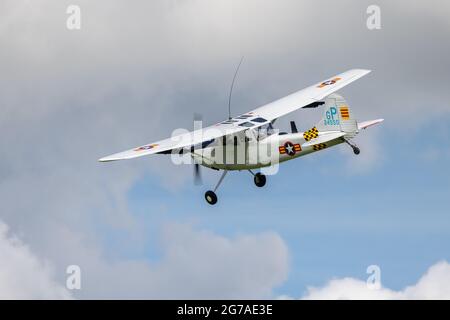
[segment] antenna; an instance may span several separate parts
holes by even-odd
[[[228,108],[229,118],[227,119],[231,120],[232,119],[231,114],[231,101],[232,93],[234,85],[235,80],[237,76],[240,66],[244,58],[244,56],[242,56],[239,63],[237,67],[231,84],[228,103]]]

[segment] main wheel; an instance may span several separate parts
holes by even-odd
[[[205,193],[205,200],[211,205],[213,205],[217,203],[217,197],[215,193],[212,191],[210,190]]]
[[[257,187],[263,187],[266,183],[266,176],[260,173],[256,173],[254,177],[254,182]]]
[[[359,155],[360,153],[360,149],[358,147],[354,147],[353,150],[353,151],[355,155]]]

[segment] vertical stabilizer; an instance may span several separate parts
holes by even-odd
[[[347,103],[343,97],[335,93],[333,93],[326,98],[325,101],[323,117],[319,123],[316,126],[319,132],[328,131],[340,131],[352,134],[352,133],[356,134],[358,130],[357,122],[350,108]]]

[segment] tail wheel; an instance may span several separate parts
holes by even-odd
[[[355,155],[359,155],[360,153],[360,149],[358,147],[354,147],[353,150],[353,151]]]
[[[212,191],[210,190],[205,193],[205,200],[211,205],[213,205],[217,203],[217,195]]]
[[[266,176],[260,173],[256,173],[254,176],[254,182],[257,187],[263,187],[266,183]]]

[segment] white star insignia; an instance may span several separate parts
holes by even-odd
[[[288,154],[294,153],[293,152],[293,146],[291,145],[287,145],[286,147]]]

